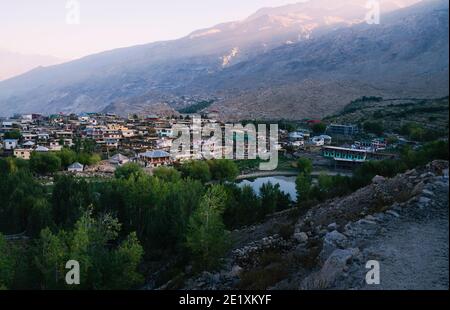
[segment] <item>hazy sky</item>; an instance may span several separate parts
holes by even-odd
[[[173,39],[186,35],[191,31],[212,26],[218,23],[235,20],[243,19],[261,7],[282,5],[302,1],[290,0],[75,0],[80,6],[80,24],[72,25],[66,23],[68,13],[67,4],[74,0],[0,0],[0,47],[9,50],[26,54],[38,54],[55,56],[60,58],[71,59],[101,51],[110,49],[161,40]]]

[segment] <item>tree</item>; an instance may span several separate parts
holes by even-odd
[[[52,208],[50,204],[46,199],[42,198],[38,198],[33,202],[33,206],[28,217],[27,234],[34,237],[39,236],[40,231],[45,228],[54,226],[52,211]]]
[[[175,182],[180,180],[181,176],[180,172],[173,168],[166,167],[162,166],[162,167],[155,168],[153,171],[153,175],[158,178],[164,180],[168,182]]]
[[[72,150],[68,148],[63,148],[61,151],[56,153],[56,155],[60,158],[62,167],[66,168],[72,164],[77,160],[77,154]]]
[[[210,160],[206,163],[208,163],[211,174],[213,180],[222,181],[220,182],[227,181],[234,181],[239,174],[239,169],[235,162],[231,160],[220,159],[218,160]]]
[[[14,278],[15,269],[14,266],[15,259],[11,253],[11,249],[3,235],[0,232],[0,289],[7,289],[11,284]]]
[[[307,175],[311,174],[313,169],[313,165],[311,160],[307,158],[300,158],[297,162],[297,167],[300,172],[301,173]]]
[[[43,289],[61,289],[65,288],[80,289],[126,289],[133,288],[142,283],[143,277],[136,271],[143,255],[143,251],[135,234],[130,234],[123,242],[117,242],[121,224],[110,215],[106,214],[97,219],[92,216],[92,209],[87,207],[87,210],[77,222],[72,230],[68,231],[61,230],[54,235],[49,229],[42,230],[40,237],[34,248],[35,259],[34,263],[39,273],[39,283]],[[68,260],[76,260],[80,266],[80,285],[73,287],[67,286],[64,280],[66,272],[65,265]]]
[[[26,169],[18,168],[14,163],[14,168],[0,173],[0,231],[5,233],[12,234],[22,233],[26,229],[30,212],[36,199],[45,198],[45,187],[34,180],[30,172]],[[10,161],[13,163],[16,161]]]
[[[298,202],[303,202],[309,200],[311,191],[311,180],[310,176],[305,174],[306,173],[300,173],[297,177],[296,181],[297,199]]]
[[[54,173],[61,170],[61,160],[55,153],[49,152],[32,152],[30,159],[30,166],[31,170],[37,173],[42,174]]]
[[[35,258],[34,262],[34,266],[38,272],[39,278],[34,280],[38,282],[41,289],[61,289],[62,287],[63,276],[65,273],[64,264],[67,257],[68,250],[63,239],[64,233],[62,230],[59,235],[54,235],[49,228],[42,230],[34,248],[33,249]]]
[[[180,168],[181,174],[182,172],[183,177],[187,178],[188,177],[197,180],[201,181],[203,183],[209,182],[211,179],[211,174],[209,166],[207,162],[203,161],[189,161],[181,166]]]
[[[365,132],[370,133],[372,133],[379,136],[383,134],[384,128],[382,123],[380,122],[375,122],[367,121],[369,122],[365,122],[363,126]]]
[[[262,211],[260,199],[250,185],[246,185],[241,188],[234,184],[227,184],[226,189],[228,197],[226,207],[223,216],[224,222],[227,228],[231,229],[238,228],[256,223],[260,220]]]
[[[88,153],[83,151],[77,155],[77,161],[82,164],[85,165],[94,165],[101,161],[101,157],[99,156],[101,155]]]
[[[226,197],[226,193],[223,187],[219,186],[213,186],[207,192],[202,199],[198,208],[193,214],[189,221],[187,239],[187,246],[191,253],[194,260],[194,264],[199,270],[212,269],[218,267],[220,263],[220,259],[225,253],[229,245],[229,238],[221,217],[225,206]]]
[[[131,288],[135,287],[143,282],[144,278],[137,270],[144,254],[143,248],[140,244],[135,232],[133,232],[122,242],[114,253],[112,261],[115,268],[112,269],[115,273],[110,282],[104,283],[111,289],[118,289]],[[112,271],[106,270],[104,271],[110,273]]]
[[[11,130],[13,131],[6,132],[4,135],[4,139],[12,139],[19,140],[21,138],[21,134],[19,130]]]
[[[277,208],[277,204],[279,192],[279,186],[278,184],[274,185],[270,182],[263,184],[260,189],[261,202],[262,210],[262,214],[260,215],[261,219],[266,215],[275,212],[276,208]]]
[[[141,166],[135,163],[129,163],[117,168],[115,171],[115,178],[120,179],[127,179],[131,177],[132,176],[136,177],[141,175],[144,173],[143,170]]]
[[[321,122],[320,123],[316,123],[312,126],[312,130],[314,134],[322,134],[326,131],[327,125]]]
[[[68,175],[63,175],[56,178],[52,195],[53,217],[57,225],[65,228],[72,227],[84,212],[86,207],[93,202],[93,194],[89,185],[84,179],[78,178]]]

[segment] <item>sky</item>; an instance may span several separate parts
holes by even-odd
[[[224,22],[243,19],[263,7],[278,6],[291,3],[300,2],[300,0],[0,0],[0,48],[19,53],[28,54],[48,55],[67,60],[75,59],[87,55],[116,48],[129,46],[163,40],[175,39],[186,35],[195,30],[210,27],[216,24]]]

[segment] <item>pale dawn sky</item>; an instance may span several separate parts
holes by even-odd
[[[212,26],[218,23],[242,19],[246,17],[262,7],[283,5],[303,1],[297,0],[12,0],[0,0],[0,49],[4,49],[25,54],[34,54],[49,55],[69,60],[105,50],[162,40],[179,38],[195,30]],[[79,2],[80,24],[68,24],[66,20],[74,21],[73,16],[65,6],[74,2]]]

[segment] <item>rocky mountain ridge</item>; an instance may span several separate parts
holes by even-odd
[[[5,115],[24,112],[85,112],[106,111],[123,113],[149,111],[154,103],[166,103],[174,107],[183,102],[183,96],[221,98],[213,108],[220,110],[225,117],[249,118],[247,117],[298,118],[320,116],[326,111],[334,111],[356,97],[366,95],[399,96],[409,92],[436,97],[448,95],[448,24],[448,3],[443,0],[427,0],[422,4],[386,13],[418,1],[412,0],[383,0],[383,19],[380,25],[359,24],[367,12],[366,1],[358,0],[333,1],[318,0],[279,8],[264,9],[242,21],[222,24],[194,32],[184,38],[105,52],[53,67],[37,69],[18,77],[0,83],[0,114]]]

